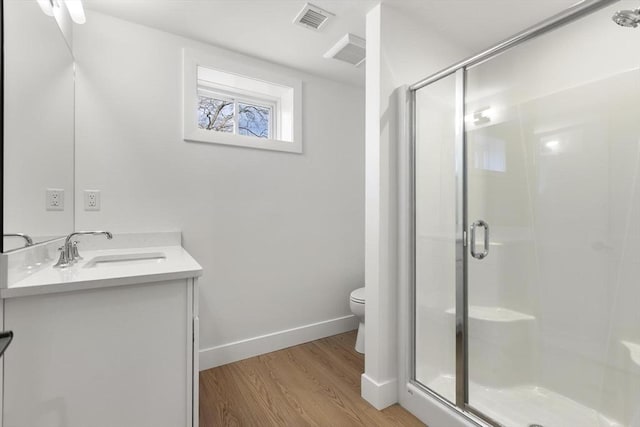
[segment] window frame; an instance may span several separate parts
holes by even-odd
[[[241,62],[226,55],[211,55],[189,49],[183,49],[183,63],[184,67],[183,82],[183,140],[189,142],[201,142],[297,153],[302,153],[302,129],[301,125],[302,81],[278,72],[278,66],[267,64],[255,59],[249,58]],[[198,121],[199,97],[210,95],[217,99],[232,100],[234,105],[234,133],[207,130],[199,128]],[[238,134],[239,120],[238,113],[238,103],[267,107],[270,111],[269,124],[269,138],[265,138]],[[198,78],[198,67],[237,78],[238,81],[253,81],[258,86],[274,88],[270,93],[262,93]]]

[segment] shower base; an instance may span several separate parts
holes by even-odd
[[[590,427],[623,427],[623,425],[601,414],[595,410],[553,391],[533,385],[525,385],[501,389],[482,386],[470,381],[469,386],[469,392],[470,402],[475,409],[504,425],[510,427],[528,427],[532,425],[539,425],[545,427],[565,427],[569,426]],[[429,388],[439,393],[450,401],[454,401],[455,380],[453,376],[443,375],[426,384]]]

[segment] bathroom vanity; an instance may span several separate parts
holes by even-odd
[[[168,233],[161,240],[122,244],[117,238],[100,248],[98,241],[87,239],[80,244],[95,245],[81,252],[83,258],[69,268],[54,268],[59,241],[3,256],[3,287],[0,291],[4,321],[1,329],[11,329],[15,335],[11,348],[4,356],[3,389],[3,427],[114,427],[169,427],[198,425],[198,293],[197,280],[202,271],[200,265],[181,247],[179,233]]]

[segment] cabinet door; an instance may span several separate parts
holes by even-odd
[[[187,398],[192,376],[192,357],[184,343],[190,341],[192,319],[188,319],[192,301],[187,280],[10,299],[5,302],[5,327],[14,330],[15,339],[4,361],[4,427],[170,427],[183,426],[191,416],[192,405]]]
[[[190,344],[190,348],[192,352],[192,373],[191,384],[193,392],[191,397],[192,407],[192,416],[191,421],[193,427],[199,427],[199,345],[199,293],[198,278],[193,278],[190,286],[192,294],[191,316],[193,320],[192,324],[193,328],[192,333],[193,340]]]

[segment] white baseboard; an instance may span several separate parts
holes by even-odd
[[[200,371],[204,370],[263,354],[349,331],[357,328],[359,323],[357,318],[351,315],[341,317],[264,335],[200,350],[199,355]]]
[[[361,394],[364,399],[377,409],[381,410],[398,402],[398,386],[397,379],[393,379],[380,383],[377,382],[372,379],[366,373],[361,375]]]

